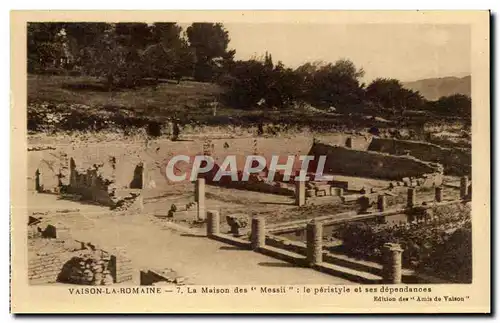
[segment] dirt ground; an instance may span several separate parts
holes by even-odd
[[[157,219],[146,215],[119,215],[111,213],[107,208],[94,205],[85,205],[75,202],[58,199],[57,195],[43,194],[32,194],[29,198],[29,212],[50,212],[44,218],[68,226],[74,239],[81,241],[87,241],[105,250],[116,248],[125,250],[137,274],[142,269],[154,269],[171,268],[187,278],[187,284],[347,284],[351,282],[304,268],[299,268],[279,260],[250,251],[240,249],[207,238],[198,232],[166,223],[159,224]]]
[[[188,279],[188,283],[201,284],[343,284],[347,281],[308,269],[295,267],[287,263],[254,252],[243,250],[206,238],[203,228],[193,226],[194,214],[168,221],[160,218],[166,216],[172,204],[185,204],[194,201],[194,185],[188,182],[173,185],[166,182],[161,170],[163,160],[175,154],[183,153],[191,155],[202,153],[204,138],[175,142],[166,140],[138,141],[123,142],[78,140],[65,138],[58,142],[49,142],[46,137],[44,140],[30,140],[30,147],[48,145],[53,149],[28,152],[28,183],[32,189],[28,192],[29,214],[43,217],[54,224],[60,224],[68,227],[74,239],[92,243],[105,250],[116,248],[125,249],[137,274],[142,269],[156,269],[171,268]],[[78,166],[82,167],[109,160],[110,156],[116,156],[123,166],[116,171],[121,178],[120,185],[127,185],[132,177],[136,163],[144,161],[148,169],[148,183],[155,182],[153,186],[142,191],[144,208],[141,214],[135,213],[121,214],[99,205],[62,199],[58,195],[34,193],[33,175],[42,161],[50,166],[57,165],[59,156],[64,155],[75,158]],[[357,209],[355,203],[333,203],[329,197],[317,198],[312,205],[300,208],[295,205],[293,197],[245,190],[232,189],[206,185],[206,209],[219,211],[221,215],[221,231],[228,231],[225,216],[231,214],[264,215],[269,224],[335,214]],[[258,153],[267,157],[271,155],[292,155],[307,154],[313,141],[312,136],[289,136],[278,138],[259,138]],[[253,138],[212,139],[214,154],[220,157],[231,154],[242,156],[254,154]],[[335,175],[336,180],[348,181],[353,188],[371,187],[377,189],[387,188],[389,181]],[[446,177],[445,197],[458,197],[458,178]],[[319,139],[335,145],[343,145],[350,135],[333,134]],[[418,202],[434,200],[434,190],[429,189],[418,192]],[[370,139],[360,136],[356,142],[357,149],[366,149]]]

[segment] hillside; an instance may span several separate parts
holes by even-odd
[[[436,78],[424,79],[416,81],[403,83],[404,86],[409,89],[419,91],[426,99],[430,100],[434,100],[438,99],[442,96],[447,96],[455,94],[462,94],[466,95],[471,96],[471,75],[460,78],[458,77],[450,77]]]
[[[217,84],[188,81],[182,81],[179,85],[174,82],[162,82],[155,87],[151,85],[142,86],[135,89],[124,89],[108,92],[103,84],[95,78],[89,77],[34,75],[28,75],[28,102],[40,102],[74,104],[81,104],[97,108],[101,107],[120,109],[124,111],[130,111],[136,114],[141,114],[157,116],[170,116],[177,113],[210,114],[212,110],[200,111],[199,107],[217,99],[222,90]]]
[[[347,113],[340,111],[334,113],[323,111],[311,106],[297,105],[288,109],[276,110],[263,110],[256,107],[249,109],[236,109],[223,103],[221,99],[224,89],[215,84],[191,81],[172,82],[166,79],[158,85],[144,84],[134,89],[118,89],[110,93],[99,80],[91,77],[70,76],[28,75],[28,130],[32,133],[47,133],[83,131],[99,132],[104,131],[131,133],[146,128],[150,136],[157,136],[168,127],[173,117],[183,126],[183,132],[200,132],[205,126],[232,129],[238,128],[255,128],[259,124],[272,124],[265,132],[271,134],[286,132],[301,132],[304,127],[310,131],[324,132],[368,129],[373,127],[386,128],[394,126],[395,120],[391,120],[392,115],[366,109]],[[423,123],[435,118],[427,113],[418,113],[406,121],[406,125],[421,127]]]

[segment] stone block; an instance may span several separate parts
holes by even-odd
[[[326,192],[323,190],[316,190],[316,195],[317,197],[321,197],[326,196]]]
[[[243,234],[243,230],[247,228],[248,227],[249,219],[248,215],[244,214],[234,214],[230,215],[227,215],[226,218],[227,223],[229,226],[231,230],[231,234],[235,236],[240,236]]]
[[[324,192],[326,196],[330,195],[330,191],[331,189],[330,185],[326,185],[325,184],[321,185],[317,185],[316,188],[317,191],[324,191]]]

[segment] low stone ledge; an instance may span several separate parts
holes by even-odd
[[[243,249],[247,249],[250,250],[251,246],[250,241],[249,241],[229,235],[220,233],[219,234],[215,234],[210,237],[212,239],[229,244],[239,247]]]
[[[265,245],[267,246],[262,247],[257,250],[260,253],[280,260],[296,265],[300,267],[308,267],[306,257],[302,255],[292,252],[278,248]]]
[[[380,284],[382,280],[382,277],[373,274],[355,270],[348,268],[335,265],[328,263],[323,262],[315,265],[313,267],[315,270],[334,276],[346,279],[353,282],[365,284]]]
[[[271,235],[267,235],[269,236],[266,236],[266,245],[273,247],[282,249],[296,253],[305,256],[306,254],[307,247],[305,243],[304,242],[296,241],[291,240],[276,236]]]

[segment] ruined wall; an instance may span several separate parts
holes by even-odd
[[[372,140],[372,136],[368,134],[357,134],[341,133],[336,134],[326,135],[322,135],[315,137],[322,143],[334,146],[338,146],[350,148],[358,150],[367,150]]]
[[[172,142],[167,140],[119,142],[111,141],[100,143],[88,143],[84,142],[37,151],[32,149],[28,153],[28,160],[29,187],[34,190],[36,185],[35,180],[37,168],[41,168],[42,182],[49,191],[54,192],[59,188],[59,173],[63,174],[61,180],[63,185],[69,185],[70,179],[69,162],[71,157],[75,160],[78,172],[83,173],[90,169],[94,169],[96,165],[101,165],[98,172],[105,178],[112,179],[116,191],[135,188],[148,190],[150,195],[157,191],[162,193],[178,191],[173,183],[166,180],[164,173],[165,164],[172,156],[180,154],[192,156],[204,153],[205,141],[210,145],[210,154],[220,163],[228,155],[236,155],[238,159],[238,168],[243,169],[245,157],[256,153],[270,160],[272,155],[286,156],[291,155],[304,155],[308,153],[313,142],[313,134],[305,135],[284,136],[269,138],[260,137],[234,138]],[[315,136],[321,141],[332,145],[345,146],[350,142],[352,149],[366,150],[372,137],[357,134],[337,133],[338,134],[319,135]],[[96,191],[86,191],[83,184],[77,189],[82,191],[93,200],[107,199],[105,195],[101,197],[95,195]],[[138,180],[139,172],[142,164],[142,180]],[[75,187],[75,182],[71,185]]]
[[[114,206],[115,202],[112,198],[113,190],[112,186],[113,182],[113,178],[105,178],[100,169],[103,165],[94,165],[94,167],[89,169],[77,169],[76,165],[72,157],[70,163],[70,183],[67,190],[68,192],[81,195],[83,199],[97,202],[104,205]]]
[[[35,217],[30,217],[31,223],[28,224],[28,279],[31,284],[49,284],[58,282],[89,285],[105,285],[133,280],[133,270],[130,259],[120,250],[115,249],[110,252],[97,248],[92,244],[73,240],[66,228],[55,224],[48,224],[43,231],[42,227],[47,223]]]
[[[53,252],[45,254],[34,254],[30,255],[28,263],[28,279],[31,284],[47,284],[56,282],[61,271],[64,265],[72,256],[72,252],[61,250],[57,250]]]
[[[362,177],[375,178],[394,180],[400,180],[405,177],[419,177],[425,174],[442,173],[442,167],[438,164],[422,161],[410,156],[396,156],[370,151],[362,151],[341,147],[333,146],[321,143],[314,143],[309,154],[317,156],[327,155],[324,172],[328,173]]]
[[[423,142],[392,139],[373,138],[368,148],[369,151],[374,151],[392,154],[395,155],[404,155],[409,154],[421,160],[439,163],[443,165],[445,173],[459,176],[464,175],[471,174],[471,168],[472,162],[470,150],[461,148],[446,148],[434,144]]]
[[[133,280],[133,270],[131,264],[131,260],[128,258],[123,250],[115,250],[113,255],[111,257],[110,270],[115,282],[120,283],[127,281]]]
[[[42,149],[38,150],[29,150],[28,157],[28,190],[42,192],[57,193],[60,191],[61,187],[69,183],[69,166],[67,156],[63,151],[55,151],[55,149]]]
[[[109,163],[94,164],[92,167],[87,169],[77,168],[73,158],[70,159],[70,183],[66,190],[70,193],[81,195],[84,200],[94,201],[100,204],[109,206],[114,209],[125,210],[138,210],[143,208],[143,201],[141,193],[143,181],[142,172],[135,171],[127,176],[131,179],[130,183],[123,188],[117,187],[116,180],[115,166],[113,162]],[[133,185],[136,188],[126,188]]]

